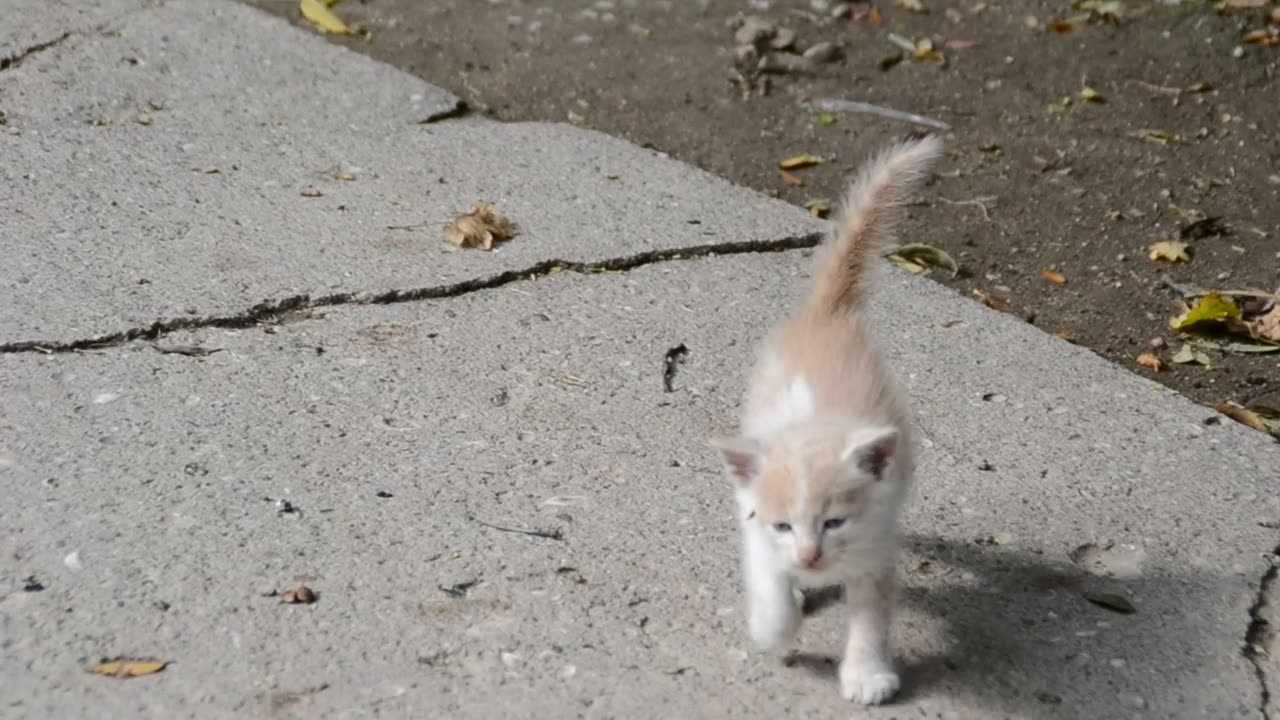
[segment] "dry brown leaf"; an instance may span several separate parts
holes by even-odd
[[[127,678],[153,674],[162,671],[167,665],[168,661],[128,659],[103,660],[89,668],[87,672],[121,678]]]
[[[1153,353],[1147,352],[1137,356],[1136,361],[1138,365],[1145,367],[1158,372],[1163,369],[1163,362]]]
[[[491,250],[495,242],[506,241],[514,235],[514,227],[509,219],[495,211],[492,203],[478,202],[473,204],[467,213],[454,216],[450,223],[443,229],[444,238],[456,246]]]
[[[321,197],[324,195],[320,190],[312,188],[302,190],[300,194],[302,197],[313,198]]]
[[[334,174],[334,180],[344,181],[348,182],[356,180],[356,177],[350,173],[339,171]]]
[[[791,173],[784,170],[779,171],[782,180],[787,185],[793,187],[799,187],[803,185],[803,180]]]
[[[1007,301],[1002,298],[987,293],[980,290],[974,289],[973,294],[980,302],[988,307],[1001,312],[1008,313],[1013,313],[1013,310]]]
[[[1249,323],[1250,334],[1259,339],[1280,343],[1280,305],[1276,305],[1267,313]]]
[[[280,599],[281,603],[296,604],[310,604],[315,602],[317,598],[315,592],[305,585],[301,584],[281,594]]]
[[[1058,272],[1048,269],[1042,269],[1041,272],[1042,277],[1048,281],[1055,284],[1066,284],[1067,280],[1065,276]]]
[[[1274,27],[1258,29],[1248,32],[1242,37],[1241,41],[1245,44],[1252,44],[1270,47],[1280,44],[1280,30]]]
[[[1148,255],[1151,260],[1174,262],[1186,262],[1191,260],[1190,255],[1186,252],[1189,246],[1186,242],[1167,240],[1154,243],[1148,248]]]
[[[1267,433],[1268,429],[1267,424],[1259,414],[1234,402],[1224,402],[1214,406],[1215,410],[1247,426]]]
[[[1076,344],[1076,339],[1071,333],[1064,331],[1059,332],[1055,333],[1055,337],[1072,344]]]

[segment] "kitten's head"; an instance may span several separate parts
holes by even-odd
[[[787,569],[798,576],[819,579],[846,565],[846,556],[883,543],[900,489],[887,476],[899,453],[900,434],[894,427],[801,426],[782,432],[767,445],[745,438],[713,441],[734,484],[744,523],[755,523],[771,539]]]

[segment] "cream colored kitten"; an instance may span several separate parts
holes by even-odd
[[[797,588],[844,584],[850,615],[846,647],[839,671],[842,696],[866,704],[881,704],[897,692],[900,682],[892,662],[889,638],[897,547],[897,519],[914,470],[909,406],[872,344],[862,304],[877,256],[889,240],[901,205],[943,149],[939,140],[928,137],[898,144],[868,163],[853,185],[829,243],[820,255],[810,296],[767,340],[752,376],[739,438],[714,440],[736,488],[743,538],[743,561],[751,638],[764,650],[780,650],[792,640],[802,618]]]

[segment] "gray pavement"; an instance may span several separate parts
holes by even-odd
[[[1268,648],[1264,583],[1279,538],[1275,443],[1097,357],[928,282],[886,268],[874,309],[887,352],[911,390],[924,442],[897,628],[907,685],[898,704],[865,712],[839,701],[828,660],[841,644],[839,606],[815,615],[790,666],[751,654],[740,614],[731,499],[704,439],[731,428],[752,346],[806,283],[807,251],[758,252],[808,244],[819,226],[802,212],[616,140],[562,126],[420,119],[453,106],[448,94],[233,3],[97,5],[92,13],[31,4],[5,46],[72,34],[0,72],[1,156],[0,272],[0,717],[9,718],[148,717],[492,717],[1263,718],[1275,664],[1245,642]],[[497,253],[450,250],[438,236],[439,223],[479,199],[495,201],[521,232]],[[127,680],[86,674],[93,661],[121,654],[172,661],[159,675]],[[662,354],[682,342],[692,351],[668,394],[661,383]],[[320,594],[315,605],[286,605],[270,595],[301,579]],[[1098,591],[1124,594],[1138,611],[1120,615],[1084,600]],[[160,347],[203,346],[210,356],[161,353],[148,340],[160,322]],[[908,230],[928,233],[930,209],[917,208]]]

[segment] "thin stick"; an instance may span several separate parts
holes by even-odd
[[[943,197],[938,197],[941,201],[951,205],[971,205],[979,207],[985,220],[990,222],[990,217],[988,209],[985,203],[996,200],[998,196],[983,196],[966,200],[953,200]]]
[[[851,112],[872,114],[891,119],[895,119],[945,130],[951,128],[947,123],[912,113],[905,112],[882,106],[857,101],[829,98],[822,98],[813,103],[812,107],[824,112]]]
[[[560,529],[550,530],[540,530],[542,529],[529,530],[507,527],[486,522],[473,517],[469,519],[478,524],[498,531],[525,535],[555,540],[559,541],[563,541],[563,535]]]

